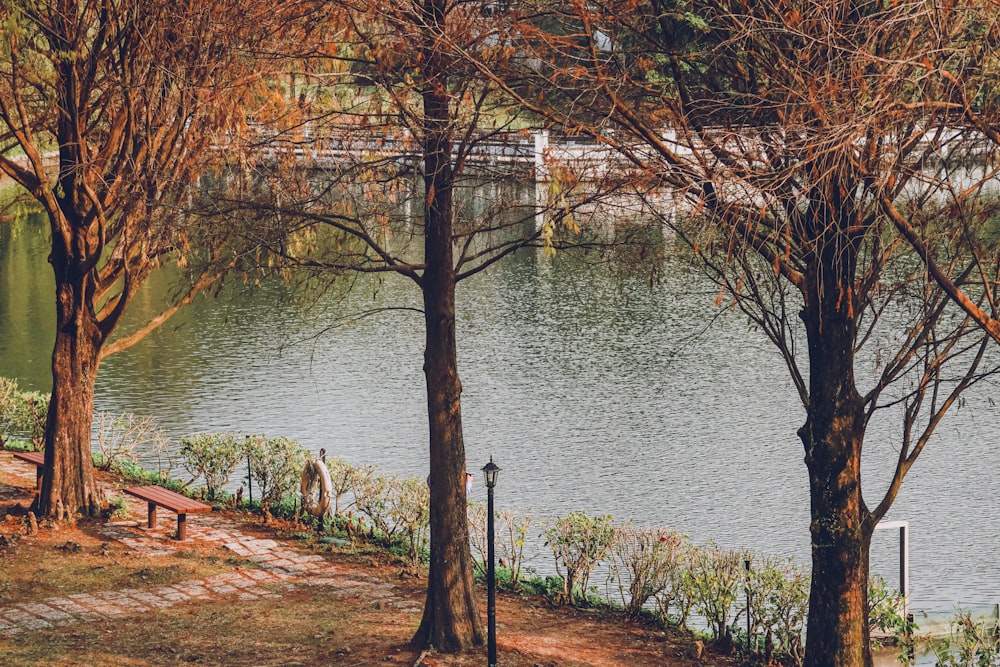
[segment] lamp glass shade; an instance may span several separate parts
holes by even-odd
[[[491,456],[491,458],[488,464],[482,468],[485,478],[487,488],[494,488],[496,484],[498,474],[501,469],[494,463]]]

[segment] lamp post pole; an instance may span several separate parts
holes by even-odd
[[[488,628],[488,667],[497,667],[496,622],[496,603],[495,599],[496,591],[495,562],[494,496],[497,474],[500,469],[493,461],[491,456],[489,463],[482,469],[485,475],[488,494],[487,513],[488,548],[487,559],[487,577],[488,597],[487,606]]]
[[[747,627],[747,662],[749,663],[751,656],[751,601],[750,597],[751,591],[750,575],[751,571],[751,560],[746,558],[744,562],[747,575],[746,586]]]

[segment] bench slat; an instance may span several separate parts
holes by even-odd
[[[179,514],[211,511],[211,506],[192,499],[159,486],[152,485],[148,486],[131,487],[123,489],[125,493],[160,506]]]
[[[16,460],[19,460],[36,466],[36,492],[40,492],[42,486],[45,452],[14,452],[13,455]]]
[[[44,465],[44,452],[13,452],[13,457],[16,459],[39,466]]]

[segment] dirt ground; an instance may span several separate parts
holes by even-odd
[[[73,526],[40,525],[35,533],[26,535],[34,474],[32,467],[13,460],[9,452],[0,452],[0,664],[57,666],[184,665],[425,665],[429,667],[469,667],[486,663],[485,646],[455,656],[415,650],[407,645],[419,622],[426,584],[426,572],[414,572],[390,557],[362,546],[322,544],[289,523],[264,525],[259,518],[227,510],[189,516],[187,541],[173,540],[174,515],[162,511],[158,530],[145,529],[145,504],[130,504],[131,517],[124,521],[82,521]],[[543,598],[500,594],[496,603],[499,664],[504,667],[643,666],[737,665],[734,658],[706,652],[688,636],[624,621],[614,615],[555,606]],[[104,476],[102,482],[114,497],[123,484]],[[485,620],[485,591],[481,605]]]

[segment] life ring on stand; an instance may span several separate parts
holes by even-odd
[[[321,458],[307,461],[301,476],[300,490],[302,499],[302,508],[312,516],[321,517],[327,513],[330,507],[332,496],[332,485],[330,476],[327,468]]]

